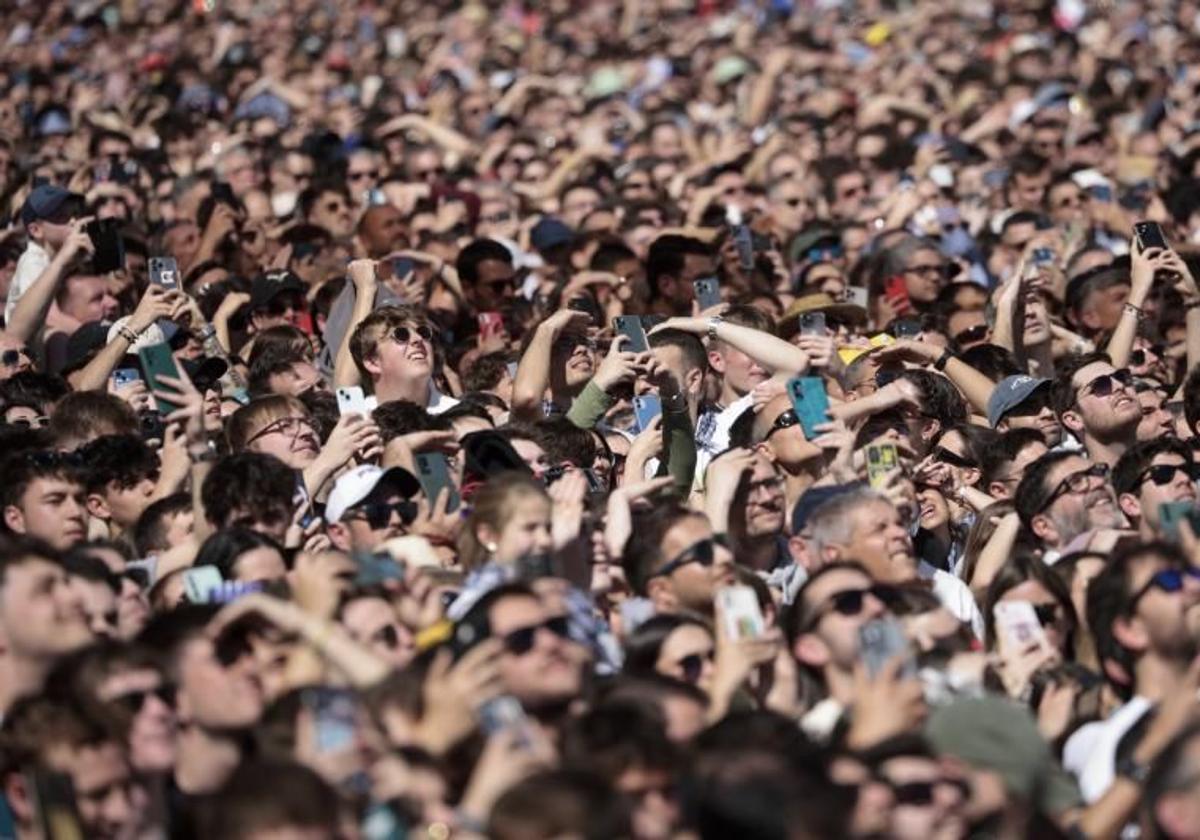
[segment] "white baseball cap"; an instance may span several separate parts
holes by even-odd
[[[383,480],[393,485],[403,497],[409,498],[421,491],[421,486],[416,477],[403,468],[393,467],[386,469],[373,465],[361,465],[347,472],[337,478],[327,500],[325,511],[325,522],[339,522],[348,510],[364,501]]]

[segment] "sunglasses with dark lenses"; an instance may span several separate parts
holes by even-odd
[[[263,308],[268,315],[277,317],[285,315],[289,310],[297,312],[305,310],[306,306],[303,297],[287,295],[278,296],[267,303]]]
[[[1115,391],[1117,386],[1128,388],[1133,385],[1133,374],[1127,369],[1120,369],[1108,374],[1103,374],[1090,381],[1079,393],[1088,393],[1097,397],[1108,397]]]
[[[169,707],[174,708],[176,693],[175,685],[163,684],[156,688],[132,692],[112,698],[109,702],[124,708],[131,714],[135,716],[141,712],[149,696],[154,696]]]
[[[1163,464],[1149,467],[1139,474],[1137,484],[1139,485],[1150,479],[1157,486],[1165,486],[1171,483],[1177,473],[1182,472],[1193,481],[1200,480],[1200,465],[1192,464]]]
[[[705,567],[711,567],[715,557],[715,542],[710,538],[697,542],[686,549],[651,575],[652,578],[669,576],[679,569],[692,563],[698,563]]]
[[[969,787],[965,781],[956,779],[942,779],[937,781],[915,782],[896,784],[889,784],[892,790],[895,804],[909,806],[928,806],[934,803],[935,792],[938,785],[948,785],[957,788],[963,799],[969,798]]]
[[[768,439],[778,431],[796,426],[799,422],[798,418],[793,409],[788,409],[778,415],[764,439]]]
[[[1020,403],[1007,411],[1006,416],[1036,416],[1049,406],[1049,392],[1047,388],[1043,387],[1037,389],[1028,397]]]
[[[1143,597],[1152,589],[1158,589],[1167,593],[1176,593],[1182,590],[1188,577],[1200,583],[1200,569],[1190,566],[1183,568],[1170,568],[1161,570],[1155,573],[1143,587],[1135,593],[1130,602],[1129,611],[1132,612]]]
[[[36,450],[25,453],[23,457],[25,461],[39,469],[78,469],[83,467],[86,462],[85,454],[79,451],[67,452],[61,452],[50,450]]]
[[[824,617],[832,613],[837,613],[845,617],[853,617],[861,614],[865,606],[867,595],[872,595],[885,605],[894,603],[899,595],[893,587],[881,584],[876,584],[869,587],[844,590],[833,595],[822,608],[815,612],[805,627],[806,631],[817,625]]]
[[[4,350],[0,355],[0,363],[7,367],[14,367],[19,363],[22,356],[28,356],[26,349],[12,349]]]
[[[403,524],[410,525],[416,518],[418,511],[418,503],[409,499],[393,503],[369,503],[360,505],[354,508],[350,518],[359,518],[365,520],[372,529],[380,529],[385,527],[390,523],[393,513],[398,513]]]
[[[973,468],[977,465],[968,458],[953,452],[941,446],[936,446],[933,452],[935,459],[944,463],[961,468]]]
[[[505,650],[512,655],[521,656],[526,654],[533,649],[538,631],[544,629],[563,639],[569,639],[569,622],[565,616],[556,616],[548,619],[541,623],[515,630],[505,635],[502,640]]]
[[[983,341],[987,338],[989,326],[985,323],[970,327],[954,335],[953,340],[956,344],[961,345]]]
[[[421,325],[414,328],[410,328],[402,325],[394,328],[391,334],[392,338],[399,344],[408,344],[411,340],[414,334],[421,339],[427,342],[432,342],[433,336],[433,331],[428,325]]]
[[[1148,351],[1145,349],[1137,349],[1130,352],[1129,361],[1131,365],[1140,367],[1144,365],[1149,361],[1151,356],[1155,359],[1161,359],[1165,349],[1160,345],[1154,345]]]
[[[682,672],[683,680],[691,684],[697,684],[702,674],[705,663],[713,661],[715,653],[712,649],[704,653],[689,654],[676,661]]]

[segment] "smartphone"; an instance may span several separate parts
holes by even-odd
[[[219,181],[213,181],[211,187],[211,196],[216,202],[225,204],[236,210],[238,206],[238,202],[230,186],[227,182]]]
[[[1159,223],[1150,221],[1140,221],[1134,224],[1133,229],[1141,250],[1154,249],[1168,249],[1169,247]]]
[[[802,336],[823,336],[827,335],[827,331],[826,316],[824,312],[807,312],[799,314],[799,334]]]
[[[551,555],[545,552],[536,553],[523,555],[516,560],[515,565],[516,579],[523,582],[529,582],[555,576]]]
[[[1032,255],[1032,260],[1035,265],[1046,265],[1055,263],[1055,252],[1050,248],[1044,247],[1034,248]]]
[[[617,316],[613,322],[614,331],[618,334],[627,336],[627,340],[621,350],[637,353],[648,352],[649,346],[646,332],[639,316]]]
[[[143,348],[137,352],[147,386],[155,396],[158,411],[162,414],[169,414],[177,408],[175,403],[163,399],[158,395],[178,393],[173,387],[158,383],[158,376],[179,378],[180,374],[169,345],[162,343]]]
[[[1177,502],[1164,502],[1159,505],[1159,530],[1166,537],[1172,540],[1179,540],[1179,522],[1186,517],[1194,533],[1200,536],[1200,510],[1193,501],[1179,501]]]
[[[905,279],[901,274],[888,279],[885,284],[884,294],[891,304],[893,309],[901,316],[912,311],[912,306]]]
[[[234,602],[247,595],[264,591],[266,584],[262,581],[223,581],[219,586],[209,591],[206,603],[225,605]]]
[[[336,389],[336,398],[340,416],[356,414],[362,417],[369,417],[370,415],[363,390],[360,386],[349,386]]]
[[[993,608],[996,630],[1004,639],[1007,646],[1014,653],[1022,651],[1034,644],[1047,647],[1048,641],[1032,604],[1026,601],[1012,600],[997,603]]]
[[[807,439],[811,440],[820,433],[815,430],[818,425],[830,422],[828,397],[823,381],[818,377],[796,377],[788,381],[788,391],[794,411]]]
[[[87,224],[85,229],[94,246],[94,252],[92,256],[92,270],[98,274],[104,274],[124,268],[125,258],[124,242],[116,219],[93,220]]]
[[[523,708],[518,700],[510,695],[501,695],[485,702],[478,707],[477,712],[481,729],[485,734],[490,735],[515,727],[522,726],[526,723],[526,716]]]
[[[394,559],[387,551],[378,551],[370,554],[364,553],[356,554],[355,559],[358,566],[358,571],[355,578],[355,584],[359,586],[374,586],[390,580],[403,580],[405,573],[405,565]]]
[[[867,310],[869,298],[868,290],[864,287],[852,286],[848,286],[844,289],[842,297],[845,301],[851,303]]]
[[[911,318],[903,318],[897,320],[893,323],[892,328],[896,338],[916,338],[921,334],[922,330],[921,324],[918,320]]]
[[[150,282],[169,290],[175,290],[179,288],[179,274],[176,260],[172,257],[153,257],[148,260],[148,270]]]
[[[77,807],[76,794],[69,774],[38,767],[25,772],[27,790],[32,802],[36,822],[41,830],[41,836],[47,840],[81,840],[86,836]]]
[[[112,375],[114,387],[118,389],[128,386],[141,379],[141,373],[135,368],[121,368],[114,371]]]
[[[486,338],[502,334],[504,330],[504,322],[502,314],[497,311],[479,312],[477,319],[480,336]]]
[[[655,418],[661,415],[661,401],[659,396],[654,394],[646,394],[639,396],[635,396],[632,401],[636,419],[638,432],[644,431]]]
[[[905,661],[900,670],[900,677],[910,678],[916,675],[916,665],[910,648],[899,623],[895,618],[890,617],[872,620],[862,627],[859,632],[860,654],[870,676],[874,677],[891,661],[898,656],[903,656]]]
[[[302,703],[312,716],[315,750],[322,754],[346,751],[356,744],[357,715],[354,697],[348,690],[326,686],[304,688],[302,692]]]
[[[898,453],[895,444],[889,443],[867,445],[866,451],[867,471],[869,486],[874,489],[880,489],[886,484],[889,474],[899,466]]]
[[[403,280],[413,273],[415,269],[415,264],[413,260],[407,257],[399,257],[392,260],[392,272],[394,277],[399,280]]]
[[[439,452],[429,453],[417,453],[415,457],[417,472],[417,477],[430,504],[434,504],[439,493],[445,488],[449,489],[450,495],[447,511],[455,511],[460,505],[460,496],[458,490],[451,478],[448,463],[445,455]]]
[[[719,282],[716,277],[707,277],[695,280],[693,284],[695,296],[701,311],[707,310],[722,303]]]
[[[760,637],[766,630],[765,620],[753,589],[747,586],[728,586],[717,591],[717,600],[727,637],[732,640]]]
[[[210,602],[210,598],[214,592],[220,589],[223,579],[217,567],[212,565],[203,565],[186,569],[183,574],[184,589],[188,601],[194,604],[205,604]]]

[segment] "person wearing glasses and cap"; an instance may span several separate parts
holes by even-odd
[[[1112,467],[1123,453],[1136,442],[1136,432],[1142,418],[1142,410],[1133,386],[1133,376],[1127,368],[1116,369],[1106,354],[1094,353],[1064,362],[1051,388],[1053,406],[1063,427],[1082,443],[1090,460]]]
[[[329,495],[325,511],[328,534],[335,548],[341,551],[370,553],[391,538],[403,535],[416,518],[418,511],[417,497],[421,492],[421,486],[415,476],[400,467],[385,469],[371,465],[362,465],[337,478]]]
[[[349,351],[362,382],[370,384],[373,397],[368,397],[368,406],[373,410],[376,405],[395,400],[406,400],[417,404],[433,414],[439,414],[458,404],[458,400],[441,393],[433,381],[435,363],[433,343],[434,334],[429,322],[413,307],[398,305],[379,308],[367,315],[350,334]],[[338,387],[353,383],[337,381]],[[343,368],[339,363],[339,375]]]

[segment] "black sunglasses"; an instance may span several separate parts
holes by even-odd
[[[895,804],[911,806],[930,806],[934,801],[936,786],[941,785],[946,785],[956,788],[964,799],[969,797],[970,790],[968,785],[964,780],[952,779],[941,779],[936,781],[914,782],[899,784],[889,784],[892,790]]]
[[[936,446],[933,451],[935,459],[950,465],[966,469],[978,466],[967,457],[957,454],[942,446]]]
[[[793,409],[787,409],[775,418],[771,428],[765,436],[764,440],[769,440],[772,435],[781,430],[796,426],[799,422],[798,418]]]
[[[1093,379],[1080,389],[1079,394],[1089,393],[1101,398],[1110,396],[1118,386],[1127,388],[1133,385],[1133,374],[1127,369],[1120,369],[1107,374],[1102,374]]]
[[[414,334],[420,338],[427,342],[432,342],[433,336],[433,331],[428,325],[422,325],[412,328],[401,325],[394,328],[391,334],[392,338],[399,344],[408,344]]]
[[[294,296],[277,296],[262,307],[268,315],[277,317],[285,315],[289,309],[298,312],[306,310],[306,303],[302,297]]]
[[[1182,472],[1193,481],[1200,480],[1200,465],[1188,463],[1186,464],[1164,464],[1151,466],[1141,472],[1138,476],[1136,484],[1140,485],[1150,479],[1156,486],[1166,486],[1173,480],[1178,472]]]
[[[705,567],[711,567],[715,557],[715,544],[713,539],[709,538],[698,541],[665,564],[652,574],[649,578],[665,577],[669,576],[679,569],[692,563],[698,563]]]
[[[682,672],[683,680],[692,684],[696,684],[702,675],[704,664],[713,661],[715,653],[712,649],[702,654],[698,653],[687,655],[678,660],[677,664]]]
[[[988,333],[989,327],[985,322],[968,328],[954,335],[951,339],[958,345],[983,341],[987,337]]]
[[[87,461],[83,451],[61,452],[50,450],[36,450],[24,454],[24,460],[30,464],[40,469],[75,469],[82,468]]]
[[[13,367],[18,364],[22,356],[28,357],[28,351],[24,348],[19,349],[12,349],[4,350],[0,355],[0,363],[7,367]]]
[[[1148,361],[1148,354],[1157,359],[1161,359],[1164,352],[1163,346],[1159,345],[1153,345],[1148,351],[1145,349],[1139,349],[1133,350],[1130,354],[1129,361],[1131,365],[1141,367]]]
[[[1134,594],[1129,603],[1127,612],[1132,615],[1140,601],[1150,590],[1156,588],[1168,593],[1180,592],[1184,587],[1186,579],[1190,578],[1194,581],[1200,581],[1200,569],[1189,566],[1182,568],[1169,568],[1158,571]]]
[[[886,605],[894,603],[898,596],[897,589],[883,584],[875,584],[869,587],[844,590],[835,594],[819,609],[814,613],[804,627],[805,632],[812,629],[826,616],[835,612],[846,617],[852,617],[861,614],[864,608],[867,595],[871,595]]]
[[[176,696],[176,689],[174,685],[164,683],[156,688],[136,691],[114,697],[109,702],[124,708],[131,714],[135,716],[141,712],[149,696],[154,696],[169,707],[174,708]]]
[[[376,530],[386,527],[392,519],[393,513],[398,513],[402,522],[406,526],[415,521],[418,511],[418,505],[416,501],[409,500],[390,503],[379,502],[359,505],[352,509],[349,516],[343,518],[365,520],[370,527]]]
[[[565,616],[556,616],[548,619],[541,623],[517,629],[505,635],[502,640],[505,650],[512,655],[519,656],[525,655],[533,649],[538,631],[544,629],[563,639],[569,639],[569,622]]]

